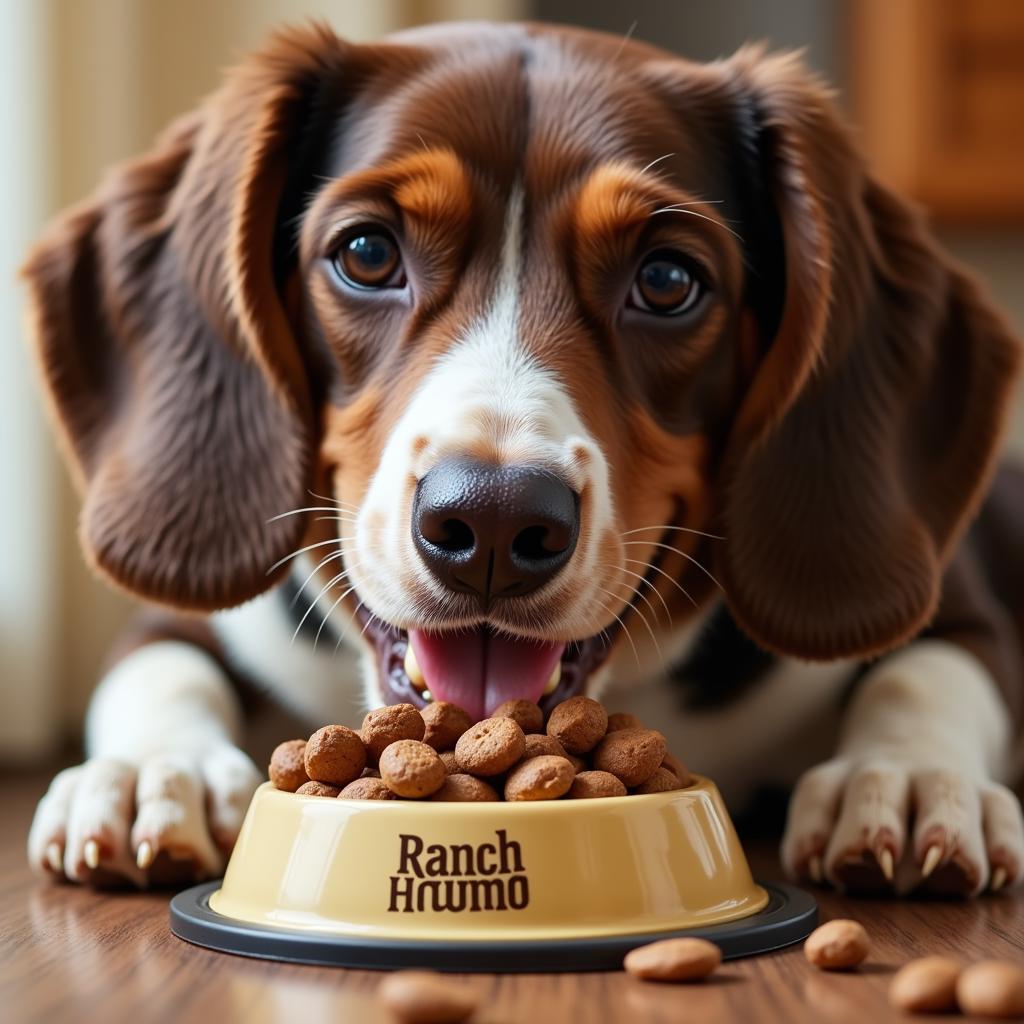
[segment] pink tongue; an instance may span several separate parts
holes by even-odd
[[[431,695],[434,699],[452,702],[464,708],[474,720],[483,719],[503,702],[517,697],[537,702],[565,648],[564,643],[545,643],[528,640],[511,640],[479,628],[468,632],[433,634],[414,629],[410,631],[409,639]]]

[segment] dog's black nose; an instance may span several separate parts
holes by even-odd
[[[525,595],[551,579],[571,558],[579,533],[579,505],[577,495],[551,471],[531,466],[497,466],[469,460],[447,460],[436,465],[418,482],[412,510],[412,538],[425,564],[439,581],[456,591],[479,595],[486,605],[492,598]]]

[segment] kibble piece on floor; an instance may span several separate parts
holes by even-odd
[[[559,703],[552,711],[547,724],[547,733],[557,738],[568,753],[579,755],[587,752],[594,748],[606,733],[608,721],[607,713],[600,703],[590,698],[578,696]]]
[[[420,711],[425,727],[423,741],[439,752],[446,750],[453,749],[458,739],[472,724],[472,720],[464,710],[451,702],[443,701],[434,701]]]
[[[956,984],[963,967],[957,961],[941,956],[929,956],[908,962],[896,972],[889,986],[889,1001],[895,1008],[911,1013],[939,1012],[954,1009],[956,1005]]]
[[[306,772],[304,759],[306,740],[297,739],[283,742],[276,747],[272,754],[268,770],[269,779],[276,789],[293,792],[310,779]]]
[[[364,776],[346,785],[337,796],[342,799],[377,800],[395,800],[399,798],[392,792],[381,778],[372,776]]]
[[[865,960],[870,948],[870,942],[867,932],[859,922],[846,919],[834,919],[820,926],[812,932],[805,942],[804,949],[806,958],[812,965],[825,970],[846,970],[857,966]]]
[[[306,772],[310,779],[339,787],[343,787],[360,776],[366,765],[366,751],[359,734],[353,730],[341,725],[327,725],[313,733],[307,742],[304,755]]]
[[[477,723],[460,737],[455,747],[457,760],[462,772],[486,776],[494,776],[505,772],[521,758],[525,748],[525,737],[518,723],[509,718],[490,718]]]
[[[627,795],[627,789],[619,779],[607,772],[594,770],[577,773],[566,796],[572,799],[585,799],[623,796]]]
[[[619,731],[625,729],[643,729],[644,725],[638,717],[630,713],[620,712],[615,712],[608,716],[607,732]]]
[[[708,977],[720,965],[722,958],[721,950],[714,943],[698,938],[676,938],[658,941],[632,950],[624,958],[624,968],[630,974],[645,980],[672,982],[696,981]]]
[[[498,718],[502,717],[510,718],[518,723],[526,735],[543,733],[544,725],[544,716],[540,707],[534,702],[523,699],[514,699],[505,702],[498,706],[492,713],[490,717]]]
[[[477,1007],[479,999],[465,983],[456,982],[431,971],[409,970],[396,972],[385,979],[377,989],[378,997],[385,1007],[403,1024],[458,1024],[469,1019]]]
[[[366,748],[367,760],[371,766],[376,765],[384,749],[392,743],[402,739],[423,740],[426,729],[424,720],[416,707],[407,703],[382,707],[368,713],[364,718],[360,732],[361,737]]]
[[[659,767],[645,782],[633,789],[633,793],[641,795],[673,791],[684,788],[676,775],[668,769]]]
[[[459,773],[448,774],[441,787],[428,798],[432,801],[441,802],[492,802],[500,800],[499,794],[493,787],[483,780],[467,774]]]
[[[521,759],[524,761],[537,756],[548,755],[570,757],[557,739],[544,733],[539,734],[529,734],[525,736],[524,745],[524,752]]]
[[[406,739],[391,743],[380,756],[379,765],[382,779],[389,789],[401,797],[416,799],[428,796],[441,788],[447,776],[444,764],[435,750],[421,741]]]
[[[976,963],[964,969],[957,980],[956,995],[960,1010],[965,1014],[997,1019],[1024,1017],[1024,967],[1005,961],[989,960]]]
[[[303,784],[295,791],[297,795],[336,798],[341,791],[339,787],[318,781],[312,780]]]
[[[557,799],[569,791],[576,774],[571,763],[563,757],[544,755],[520,763],[510,772],[505,784],[504,793],[507,801],[533,801]]]
[[[664,736],[655,730],[621,730],[605,736],[594,752],[593,763],[594,768],[609,772],[617,777],[629,788],[640,786],[650,778],[660,766],[666,754],[666,744]]]

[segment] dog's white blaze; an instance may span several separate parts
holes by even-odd
[[[588,489],[590,521],[572,561],[553,586],[570,584],[583,599],[566,602],[561,628],[567,628],[576,618],[584,636],[600,627],[593,619],[594,578],[598,573],[598,542],[612,518],[608,465],[599,447],[586,430],[569,395],[553,375],[530,356],[520,338],[520,282],[522,262],[523,196],[516,188],[509,203],[497,286],[483,318],[471,325],[426,376],[386,444],[360,515],[350,569],[361,596],[385,619],[403,624],[414,617],[407,591],[410,577],[433,594],[444,596],[422,566],[410,540],[410,501],[414,483],[440,461],[486,447],[502,462],[541,464],[561,476],[577,492]],[[366,528],[370,520],[384,522],[384,529]]]

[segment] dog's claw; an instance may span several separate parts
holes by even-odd
[[[153,862],[155,856],[152,845],[149,841],[145,840],[140,843],[136,853],[136,861],[137,867],[141,870],[146,870]]]
[[[87,867],[93,870],[99,867],[100,859],[100,850],[98,842],[94,839],[90,839],[84,844],[83,853],[83,858]]]
[[[818,855],[813,855],[808,862],[808,873],[812,881],[816,884],[820,884],[823,879],[823,869],[822,858]]]
[[[895,873],[894,856],[890,849],[886,848],[881,851],[878,860],[882,871],[887,881],[891,883],[893,881]]]
[[[63,869],[63,859],[61,845],[56,841],[51,841],[46,848],[45,854],[48,865],[55,873],[61,873]]]
[[[931,875],[942,859],[943,851],[942,847],[936,844],[929,847],[927,851],[922,865],[921,872],[922,880],[926,879]]]
[[[990,890],[997,893],[1005,885],[1007,878],[1007,872],[1002,866],[998,866],[993,872],[990,884]]]

